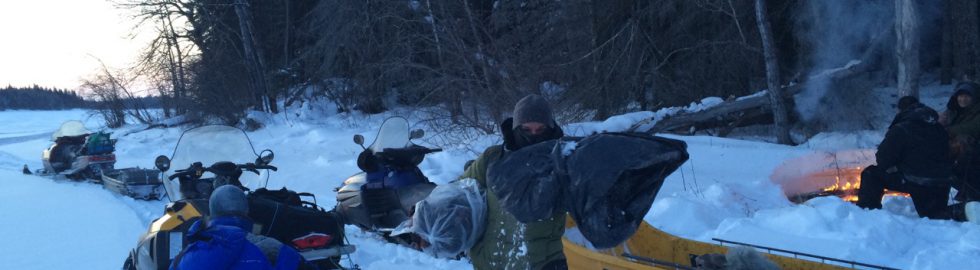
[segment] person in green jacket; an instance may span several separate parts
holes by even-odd
[[[487,186],[487,169],[504,155],[524,147],[545,141],[559,138],[564,135],[560,127],[555,121],[549,104],[543,97],[536,95],[529,95],[520,100],[515,106],[513,117],[506,120],[500,126],[504,144],[489,147],[468,167],[460,179],[471,178],[477,180],[482,190],[486,192],[487,208],[487,223],[482,238],[467,252],[476,270],[505,269],[522,269],[545,270],[567,269],[567,263],[563,252],[561,239],[564,232],[565,213],[556,214],[547,219],[526,223],[520,223],[498,203],[498,198]]]

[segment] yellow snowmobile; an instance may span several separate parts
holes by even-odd
[[[339,264],[341,256],[353,252],[353,246],[345,245],[344,227],[336,213],[325,211],[313,202],[304,199],[313,195],[306,193],[298,193],[287,189],[273,190],[265,189],[269,173],[278,169],[270,164],[274,156],[272,150],[264,150],[257,155],[246,133],[240,129],[226,126],[204,126],[186,131],[182,134],[171,157],[159,156],[156,160],[156,166],[164,175],[164,185],[171,202],[166,207],[163,215],[152,222],[148,230],[141,238],[125,262],[123,268],[137,270],[168,269],[171,262],[194,239],[188,239],[187,231],[196,221],[205,221],[208,217],[208,199],[215,188],[224,185],[234,185],[248,190],[249,218],[254,222],[253,233],[274,238],[297,249],[306,261],[321,269],[342,269]],[[170,170],[171,165],[187,166],[186,169]]]

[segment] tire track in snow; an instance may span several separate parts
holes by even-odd
[[[51,136],[52,132],[44,132],[35,134],[20,136],[4,138],[0,138],[0,145],[5,145],[19,143],[39,139],[49,137]]]

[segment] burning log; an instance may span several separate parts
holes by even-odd
[[[772,182],[781,186],[787,198],[794,203],[802,203],[815,197],[832,196],[839,197],[846,201],[857,202],[857,193],[861,186],[861,174],[865,166],[874,163],[875,151],[870,149],[864,150],[852,150],[816,153],[787,160],[780,166],[775,169],[770,177]],[[907,194],[891,191],[886,191],[885,196],[908,196]]]
[[[803,203],[809,200],[817,197],[834,196],[849,202],[856,203],[858,199],[858,191],[861,185],[861,178],[860,174],[863,168],[859,167],[855,168],[848,168],[821,172],[813,175],[814,178],[823,178],[829,175],[833,176],[837,180],[831,185],[823,188],[822,190],[810,192],[806,192],[794,195],[788,197],[791,201],[797,204]],[[909,197],[910,195],[906,193],[896,191],[886,190],[884,196],[898,196]]]

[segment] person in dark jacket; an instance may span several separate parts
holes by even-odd
[[[529,95],[520,100],[515,106],[513,117],[504,121],[500,126],[504,144],[489,147],[478,159],[468,166],[461,179],[470,178],[477,180],[482,190],[486,191],[487,209],[487,224],[482,237],[470,250],[468,254],[476,270],[506,269],[555,270],[568,268],[562,248],[561,238],[564,232],[565,213],[557,214],[549,218],[524,224],[518,221],[500,205],[498,197],[487,186],[487,169],[495,162],[508,153],[538,143],[565,136],[559,125],[554,121],[550,105],[543,97],[536,95]]]
[[[948,133],[938,122],[938,113],[918,102],[916,98],[908,96],[900,99],[898,103],[899,112],[894,119],[876,153],[877,165],[867,167],[861,174],[862,180],[858,195],[858,206],[863,208],[880,209],[884,189],[894,190],[909,193],[920,216],[938,219],[947,219],[952,218],[947,210],[948,195],[953,178],[952,168],[953,164],[949,154],[949,148],[947,143]]]
[[[980,151],[977,151],[977,139],[980,135],[980,105],[976,102],[979,86],[973,82],[962,82],[956,85],[956,91],[950,98],[947,104],[947,109],[940,118],[942,123],[947,127],[950,134],[950,145],[954,162],[954,172],[958,180],[952,185],[958,191],[955,199],[959,201],[980,200]]]
[[[962,82],[956,85],[954,94],[952,95],[947,103],[947,109],[941,116],[941,123],[948,128],[951,137],[968,136],[974,139],[980,137],[980,104],[976,101],[980,86],[972,82]]]
[[[182,251],[169,266],[171,270],[206,270],[228,269],[243,270],[262,269],[295,270],[305,263],[296,250],[279,242],[274,239],[250,234],[252,223],[248,218],[248,203],[242,190],[232,185],[225,185],[215,189],[210,198],[209,205],[211,216],[205,226],[203,222],[199,221],[192,225],[188,232],[188,236],[193,242]]]

